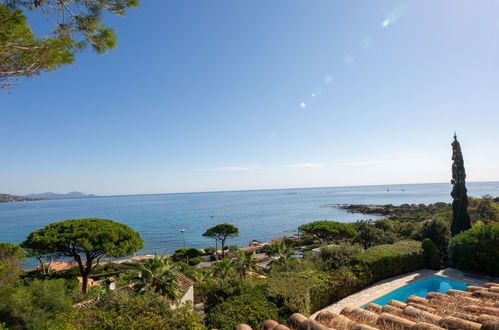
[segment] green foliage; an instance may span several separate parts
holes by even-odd
[[[21,262],[24,261],[25,256],[22,250],[19,246],[8,243],[0,243],[0,308],[2,307],[5,295],[7,295],[11,288],[13,287],[22,271],[21,268]]]
[[[139,264],[140,277],[144,281],[139,288],[144,289],[152,288],[155,292],[159,293],[172,300],[175,301],[181,298],[180,283],[178,277],[178,268],[170,259],[162,257],[155,257],[153,258],[144,260],[143,262]]]
[[[414,241],[401,241],[394,244],[389,244],[374,246],[363,252],[353,256],[352,259],[353,270],[356,275],[361,281],[363,285],[368,285],[389,277],[413,271],[424,267],[425,261],[422,247],[420,242]]]
[[[64,280],[35,280],[28,286],[17,288],[13,293],[8,300],[8,305],[7,310],[9,326],[25,328],[33,328],[52,318],[57,314],[69,311],[72,305],[71,299],[67,294]]]
[[[427,205],[423,204],[404,204],[396,206],[389,204],[383,206],[363,205],[350,205],[342,206],[341,208],[353,213],[371,214],[385,216],[390,220],[397,222],[419,222],[431,219],[436,214],[450,210],[450,204],[441,202]]]
[[[382,229],[378,228],[372,221],[360,221],[350,224],[357,230],[357,234],[351,242],[362,245],[366,249],[372,246],[383,244],[393,244],[397,239],[396,235],[391,232],[386,232]]]
[[[200,330],[205,329],[202,323],[202,319],[190,306],[184,305],[172,310],[169,301],[158,295],[150,291],[146,291],[142,294],[126,291],[111,291],[99,299],[96,304],[88,308],[82,309],[75,309],[68,313],[59,314],[57,318],[46,323],[46,328],[75,329],[164,329],[179,329]]]
[[[79,0],[6,0],[0,6],[0,80],[7,81],[22,77],[37,75],[43,72],[52,70],[63,64],[69,64],[73,62],[75,52],[90,44],[97,53],[102,54],[116,46],[116,38],[112,29],[102,23],[102,14],[107,13],[124,15],[127,8],[138,7],[138,0],[97,0],[93,1]],[[35,38],[23,14],[35,15],[41,13],[47,22],[54,22],[55,26],[50,29],[52,37]]]
[[[223,223],[224,224],[219,224],[208,229],[203,234],[204,237],[208,237],[212,238],[221,243],[222,252],[226,249],[225,243],[228,238],[236,237],[240,234],[238,228],[231,224]]]
[[[499,276],[499,223],[480,226],[473,227],[472,229],[462,232],[451,239],[448,250],[450,264],[459,269],[479,271],[489,275]]]
[[[294,261],[294,250],[292,246],[286,244],[285,240],[280,240],[280,241],[269,244],[264,247],[264,250],[267,255],[273,258],[271,264],[272,268],[280,267],[281,268],[287,268],[292,261]]]
[[[359,245],[342,244],[337,246],[331,247],[326,247],[321,249],[319,255],[323,263],[325,270],[332,270],[340,268],[349,266],[351,261],[351,257],[354,255],[362,252],[363,248]]]
[[[205,248],[204,250],[206,255],[214,255],[216,253],[216,249],[212,247],[208,247],[210,248]]]
[[[9,82],[21,76],[28,77],[39,74],[46,71],[50,71],[61,65],[73,63],[73,55],[69,48],[71,44],[71,39],[66,36],[62,35],[56,38],[46,38],[39,40],[34,36],[21,9],[12,9],[0,3],[0,88],[9,86]]]
[[[470,198],[470,207],[475,206],[470,215],[476,221],[481,221],[484,223],[488,223],[495,222],[499,221],[499,203],[495,202],[494,201],[491,195],[486,195],[479,199]]]
[[[225,258],[220,261],[216,262],[212,267],[213,276],[219,278],[223,280],[230,277],[234,276],[236,274],[235,263],[232,259],[228,258]]]
[[[446,262],[446,256],[447,248],[450,238],[450,223],[442,218],[436,218],[431,221],[425,223],[421,231],[421,238],[427,238],[431,240],[436,246],[439,252],[439,257],[442,262]]]
[[[74,219],[53,223],[31,233],[23,244],[25,246],[29,246],[31,250],[42,254],[46,252],[48,247],[44,244],[36,244],[39,242],[50,242],[50,251],[72,258],[78,262],[83,282],[82,291],[85,293],[87,289],[87,281],[95,266],[93,260],[99,261],[102,256],[122,257],[133,253],[144,246],[139,234],[129,227],[111,220],[90,218],[92,219]]]
[[[184,261],[191,265],[195,265],[199,263],[203,260],[202,256],[205,254],[199,250],[194,248],[182,248],[176,250],[172,257],[173,261]]]
[[[454,134],[454,139],[452,143],[452,178],[451,182],[453,186],[451,194],[453,200],[452,204],[453,214],[453,219],[451,227],[451,235],[452,237],[463,231],[471,228],[471,220],[468,211],[468,202],[467,189],[465,183],[466,174],[465,173],[464,162],[461,150],[460,143],[458,142],[456,134]]]
[[[320,241],[328,242],[332,240],[350,238],[356,235],[355,229],[347,223],[342,223],[333,221],[322,220],[316,221],[306,224],[300,226],[299,229],[307,234],[317,237]]]
[[[251,271],[255,271],[258,269],[257,264],[258,262],[251,251],[246,252],[240,251],[238,251],[234,254],[236,254],[235,265],[234,265],[236,270],[242,278],[246,278],[246,273]]]
[[[232,297],[226,301],[214,307],[206,317],[206,325],[210,328],[216,328],[222,330],[229,330],[234,329],[237,324],[245,323],[257,330],[262,322],[269,319],[276,319],[278,315],[277,307],[266,299],[264,295],[258,292],[248,293]]]
[[[218,278],[210,283],[209,291],[206,292],[205,312],[209,314],[213,308],[227,300],[231,297],[239,295],[252,289],[247,281],[242,281],[238,278],[227,278],[225,279]]]
[[[425,239],[424,239],[422,243],[422,247],[424,252],[425,264],[426,264],[427,268],[437,270],[441,269],[440,264],[440,256],[439,251],[436,245],[435,245],[431,239],[427,238]]]
[[[275,274],[268,279],[267,284],[267,294],[270,300],[274,302],[279,308],[279,314],[281,319],[285,319],[295,312],[299,312],[307,316],[320,309],[347,296],[358,289],[360,284],[353,273],[346,266],[333,271],[327,272],[316,270],[308,270],[297,273],[293,272]]]

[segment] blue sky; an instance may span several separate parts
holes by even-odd
[[[499,180],[499,151],[499,1],[377,1],[283,0],[143,1],[140,8],[130,11],[126,18],[110,17],[106,21],[115,28],[118,38],[118,48],[101,57],[89,50],[79,54],[75,64],[31,80],[22,81],[8,94],[0,94],[0,128],[2,163],[0,174],[0,192],[19,194],[48,191],[65,192],[75,190],[103,195],[299,187],[438,182],[449,181],[452,133],[456,130],[463,149],[469,181]]]

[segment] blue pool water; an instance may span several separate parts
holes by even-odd
[[[371,302],[383,306],[392,300],[397,300],[403,302],[412,295],[418,296],[424,298],[430,292],[446,293],[449,289],[464,290],[468,287],[468,284],[436,276],[406,285],[392,292]]]

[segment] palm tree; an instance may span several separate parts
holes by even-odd
[[[235,264],[233,260],[229,258],[225,258],[218,262],[217,262],[212,266],[213,276],[222,279],[224,279],[229,276],[234,272],[234,268]]]
[[[174,301],[178,300],[181,296],[178,267],[168,258],[155,256],[154,258],[148,259],[139,265],[140,276],[144,282],[142,288],[147,286],[152,288],[156,292]]]
[[[245,278],[246,272],[252,271],[256,271],[257,269],[257,259],[254,257],[252,252],[236,251],[235,253],[236,257],[235,266],[241,277],[241,278]]]
[[[287,265],[290,261],[294,259],[294,248],[286,244],[284,240],[282,240],[275,243],[270,244],[266,249],[267,256],[274,258],[271,264],[282,265]]]

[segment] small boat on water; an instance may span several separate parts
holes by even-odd
[[[182,233],[186,231],[186,229],[181,229],[180,232],[182,232]]]

